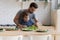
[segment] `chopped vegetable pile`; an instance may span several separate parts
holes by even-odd
[[[32,30],[30,31],[35,30],[39,29],[35,26],[34,25],[24,28],[21,29],[23,30]]]

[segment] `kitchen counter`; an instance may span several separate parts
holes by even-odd
[[[41,32],[29,31],[23,31],[19,30],[13,31],[6,31],[0,32],[0,36],[16,36],[21,35],[25,36],[30,35],[46,35],[51,34],[55,34],[55,30],[53,26],[41,26],[42,28],[40,29],[48,29],[48,31],[46,32]]]
[[[39,36],[49,35],[48,36],[50,35],[52,38],[52,40],[58,40],[56,39],[60,37],[60,33],[55,30],[57,29],[53,26],[40,26],[40,29],[45,29],[43,30],[48,29],[48,31],[46,32],[41,32],[29,31],[23,31],[19,30],[11,31],[4,31],[0,32],[0,38],[1,36],[5,37],[9,37],[10,35],[10,37],[14,36],[17,37],[15,36],[21,37],[21,36],[25,37],[36,36],[34,37]]]

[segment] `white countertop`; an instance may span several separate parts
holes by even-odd
[[[43,30],[44,29],[48,29],[48,32],[41,32],[29,31],[23,31],[19,30],[13,31],[6,31],[0,32],[0,36],[17,36],[21,35],[25,36],[30,35],[44,35],[55,34],[55,30],[53,26],[41,26]]]

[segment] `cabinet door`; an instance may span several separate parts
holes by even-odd
[[[21,40],[30,40],[30,36],[26,36],[28,37],[23,37],[23,39]]]
[[[0,36],[0,40],[2,40],[2,38],[4,37]]]
[[[5,36],[4,35],[3,40],[18,40],[19,37],[17,36]]]
[[[37,35],[39,36],[33,36],[27,37],[23,37],[23,40],[51,40],[51,35],[39,35],[41,36]]]

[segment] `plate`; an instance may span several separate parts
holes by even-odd
[[[47,32],[49,30],[36,30],[36,32]]]

